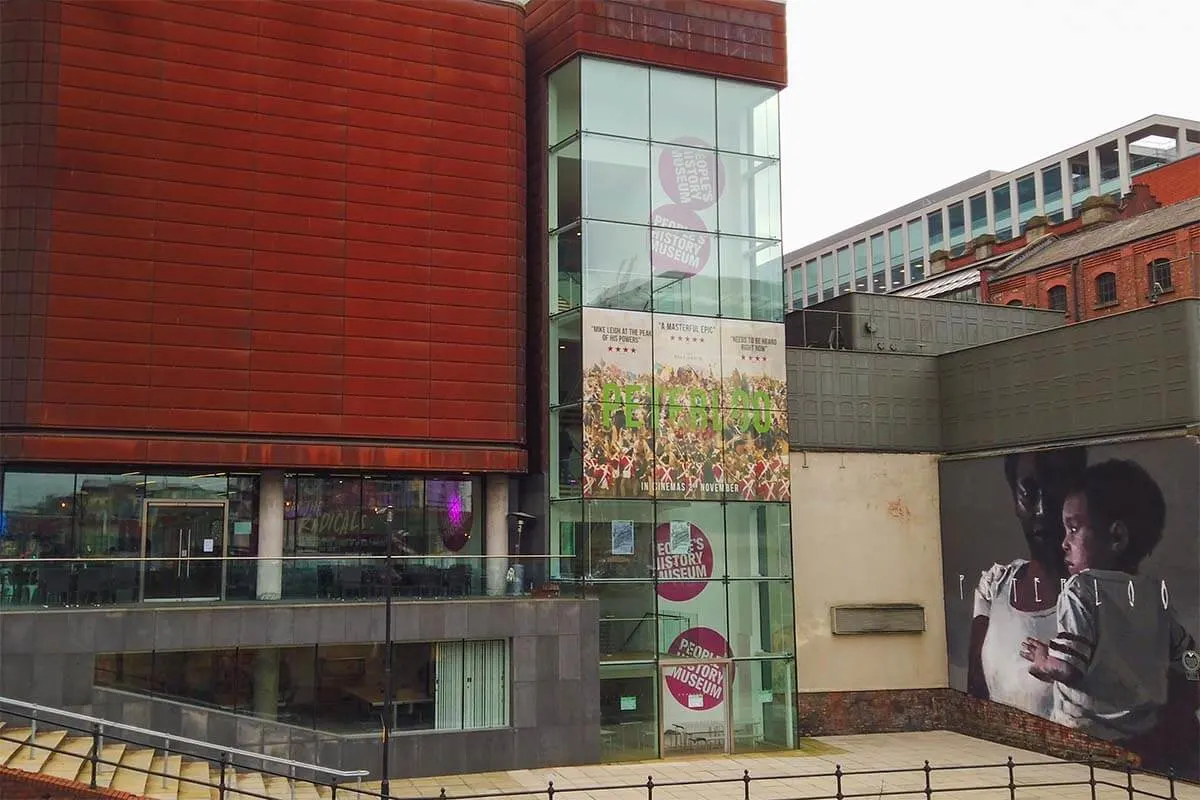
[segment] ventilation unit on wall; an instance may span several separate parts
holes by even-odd
[[[837,606],[831,608],[832,634],[837,635],[846,635],[888,633],[906,633],[923,632],[925,628],[925,616],[923,606],[915,604],[874,604]]]

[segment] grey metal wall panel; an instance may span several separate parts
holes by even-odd
[[[940,427],[938,412],[939,386],[935,359],[919,356],[880,353],[790,348],[787,352],[789,398],[789,443],[792,450],[818,449],[919,452],[938,452]]]
[[[167,733],[342,768],[379,769],[378,735],[337,735],[126,692],[93,687],[95,653],[379,642],[385,638],[383,603],[295,605],[280,604],[11,611],[0,614],[0,695],[98,716]],[[600,759],[598,602],[586,599],[498,600],[394,602],[392,636],[396,642],[466,639],[512,639],[509,680],[511,687],[511,727],[487,731],[399,734],[393,739],[393,763],[407,775],[418,776],[593,763]]]
[[[841,345],[847,349],[885,353],[901,353],[937,355],[1066,325],[1062,313],[1036,309],[865,293],[851,293],[834,298],[811,308],[790,313],[786,321],[789,347],[829,347],[834,326],[839,330]]]
[[[943,448],[952,453],[1178,427],[1200,422],[1200,300],[1181,300],[1137,311],[948,354],[938,357]]]

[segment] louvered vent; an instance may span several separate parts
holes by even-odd
[[[900,633],[923,632],[925,628],[925,616],[923,606],[914,604],[876,604],[872,605],[838,606],[831,608],[832,632],[836,635],[846,635],[884,633]]]

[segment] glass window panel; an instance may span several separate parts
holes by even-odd
[[[926,218],[926,223],[930,253],[932,253],[944,247],[944,236],[942,215],[940,211],[930,214]]]
[[[550,502],[550,520],[548,529],[550,554],[557,557],[552,560],[550,566],[551,577],[565,580],[583,578],[588,568],[588,546],[586,530],[583,524],[583,502],[578,500]]]
[[[964,207],[962,202],[952,204],[948,208],[948,214],[950,253],[952,257],[960,256],[965,252],[966,238],[966,225]]]
[[[836,268],[834,258],[833,252],[822,254],[820,261],[821,265],[822,299],[828,299],[836,295],[834,291],[836,284]]]
[[[75,475],[71,473],[41,473],[6,471],[4,476],[2,513],[4,520],[3,535],[0,539],[0,556],[8,558],[31,558],[68,557],[76,554],[73,533],[73,520],[75,504]]]
[[[1071,200],[1074,211],[1073,215],[1078,216],[1083,202],[1091,193],[1091,181],[1089,157],[1087,151],[1071,157],[1068,163],[1071,185]]]
[[[870,240],[872,267],[872,277],[873,291],[877,293],[887,292],[887,259],[886,248],[883,233],[872,235]]]
[[[986,194],[982,193],[969,198],[970,220],[970,240],[987,232],[987,219]]]
[[[686,639],[684,633],[698,627],[710,629],[727,638],[727,629],[724,587],[720,579],[725,569],[724,505],[718,502],[681,502],[663,501],[656,504],[657,525],[655,531],[657,560],[656,565],[660,653],[678,655]]]
[[[647,227],[586,221],[583,224],[583,296],[585,306],[648,310],[651,306],[650,231]]]
[[[782,247],[778,241],[723,236],[719,238],[721,316],[768,321],[783,321],[783,290]]]
[[[428,532],[426,548],[422,554],[439,555],[451,554],[472,555],[482,552],[481,532],[482,518],[481,510],[482,478],[463,478],[459,479],[430,479],[425,481],[425,527]]]
[[[676,145],[653,145],[652,150],[653,182],[653,224],[707,232],[717,230],[717,199],[723,189],[720,164],[714,151]]]
[[[805,264],[806,288],[807,295],[806,300],[806,305],[812,305],[820,301],[820,279],[819,264],[817,259],[811,259]]]
[[[683,658],[729,657],[732,653],[729,640],[725,582],[721,580],[679,582],[673,581],[661,581],[655,586],[658,593],[658,652],[661,656]],[[693,648],[697,629],[706,629],[716,634],[726,645],[726,653],[719,652],[719,647],[704,645],[712,654],[697,653]],[[684,604],[667,599],[688,594],[694,592],[694,598]],[[717,638],[706,632],[702,636],[710,641]]]
[[[653,504],[642,501],[595,500],[587,502],[585,510],[588,539],[587,561],[590,579],[629,579],[652,580],[655,548],[655,524]]]
[[[554,499],[579,496],[582,488],[582,457],[583,437],[581,408],[577,406],[565,406],[551,411],[550,437],[551,475],[551,497]]]
[[[285,480],[285,555],[297,555],[321,553],[353,555],[360,554],[362,543],[359,536],[361,517],[361,479],[354,476],[295,476],[293,508],[288,508],[288,486]]]
[[[579,307],[582,302],[583,287],[582,280],[582,228],[578,224],[552,235],[549,243],[550,271],[549,313],[553,314]],[[557,292],[552,290],[557,286]]]
[[[867,244],[866,239],[853,244],[854,256],[854,287],[856,291],[869,291],[868,278],[868,260]]]
[[[729,584],[729,623],[734,657],[759,657],[769,655],[794,655],[794,605],[790,581],[731,580]]]
[[[844,294],[850,290],[852,278],[851,251],[849,247],[845,247],[838,250],[836,253],[838,280],[838,294]]]
[[[765,156],[779,158],[779,117],[778,92],[773,89],[746,83],[723,80],[717,80],[717,147],[723,151]]]
[[[380,476],[367,476],[363,481],[362,491],[363,495],[362,536],[364,552],[376,555],[386,555],[388,548],[388,537],[391,536],[391,551],[394,556],[422,555],[428,552],[424,541],[427,528],[424,519],[424,484],[422,480]]]
[[[924,253],[923,224],[921,218],[907,222],[908,234],[908,245],[909,249],[908,256],[909,273],[913,282],[924,279]]]
[[[655,608],[654,584],[647,582],[597,582],[587,585],[587,595],[597,597],[599,604],[599,619],[600,661],[646,661],[654,658],[658,630]]]
[[[550,159],[548,189],[549,229],[554,230],[579,219],[581,213],[580,156],[580,141],[576,139],[562,145],[551,153]]]
[[[76,477],[75,501],[79,548],[80,553],[87,556],[138,557],[141,553],[142,527],[142,502],[144,498],[144,476],[139,473],[121,474],[81,474]]]
[[[993,187],[992,191],[995,225],[995,234],[998,241],[1006,241],[1012,238],[1012,220],[1011,197],[1009,185],[1006,184],[1002,186]]]
[[[228,491],[227,476],[223,473],[209,473],[207,474],[179,475],[148,475],[145,485],[146,497],[152,499],[196,500],[209,501],[226,501]]]
[[[549,144],[552,146],[578,132],[580,123],[580,59],[575,59],[556,70],[548,79],[549,127]]]
[[[1063,192],[1062,171],[1059,163],[1042,169],[1044,215],[1053,223],[1059,223],[1063,221]]]
[[[657,725],[658,693],[659,680],[657,666],[651,664],[601,664],[600,669],[600,714],[602,758],[605,762],[643,760],[657,757],[659,740]]]
[[[794,662],[790,659],[735,661],[735,677],[730,692],[733,705],[733,743],[735,752],[745,752],[769,750],[791,750],[795,745],[795,715],[796,711]]]
[[[643,66],[586,57],[581,63],[582,127],[584,131],[604,133],[645,140],[649,138],[649,69]]]
[[[906,285],[905,266],[905,255],[903,235],[903,229],[900,225],[888,231],[892,287],[895,288]]]
[[[550,340],[550,406],[579,403],[582,399],[582,314],[577,311],[569,314],[560,315],[551,321]]]
[[[726,532],[727,574],[735,579],[760,576],[773,578],[790,577],[792,573],[792,561],[790,515],[790,505],[783,503],[730,503],[725,506]]]
[[[651,256],[653,276],[653,310],[662,313],[673,313],[703,316],[718,316],[720,312],[717,237],[711,234],[671,227],[654,227],[651,232]]]
[[[583,215],[589,219],[647,224],[650,217],[650,201],[649,144],[599,136],[585,135],[582,140],[583,180]]]
[[[250,474],[230,475],[228,479],[229,495],[229,522],[231,531],[227,553],[234,556],[250,556],[258,554],[258,520],[259,476]]]
[[[723,186],[718,203],[718,220],[721,233],[776,239],[780,238],[781,215],[779,162],[772,159],[722,154],[719,181]]]
[[[1028,220],[1037,214],[1035,177],[1032,173],[1017,179],[1017,197],[1019,217],[1019,227],[1020,233],[1024,233]]]
[[[658,142],[695,144],[702,147],[714,148],[716,141],[716,80],[711,77],[654,68],[651,72],[650,81],[651,138]]]
[[[1120,182],[1120,172],[1117,141],[1112,141],[1097,147],[1098,157],[1100,168],[1100,195],[1119,195],[1121,189]]]

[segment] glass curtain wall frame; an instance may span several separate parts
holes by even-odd
[[[999,242],[1007,241],[1013,238],[1012,200],[1009,183],[991,188],[993,202],[995,230],[994,234]]]
[[[916,282],[924,279],[925,272],[924,227],[921,217],[910,221],[907,225],[908,255],[908,268],[911,282]]]

